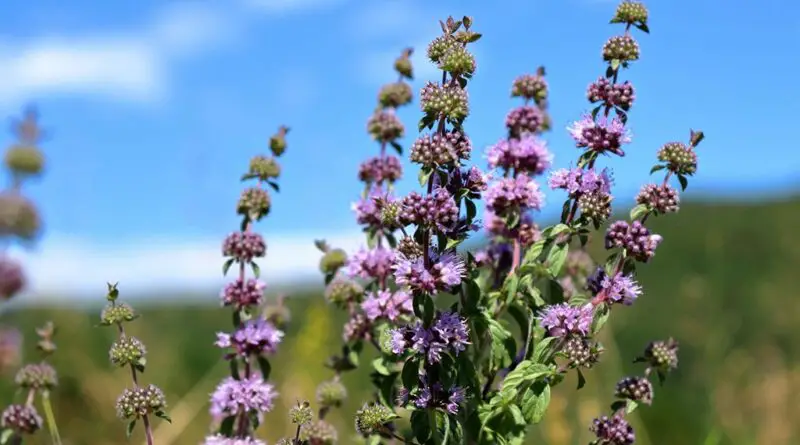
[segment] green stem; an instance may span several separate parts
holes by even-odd
[[[44,409],[45,416],[48,427],[51,437],[52,443],[55,445],[61,445],[62,443],[58,429],[48,391],[43,391],[41,394],[41,398]]]

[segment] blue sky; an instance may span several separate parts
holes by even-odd
[[[606,38],[622,30],[607,23],[617,3],[598,0],[528,1],[296,0],[144,1],[132,2],[5,0],[0,8],[5,20],[0,31],[0,114],[11,117],[27,102],[36,102],[53,137],[42,146],[48,157],[48,175],[29,188],[45,216],[47,234],[32,252],[19,252],[30,266],[35,291],[86,294],[111,279],[137,286],[205,287],[219,282],[218,241],[237,224],[232,209],[241,187],[237,180],[250,157],[266,151],[266,141],[280,123],[290,125],[289,149],[283,161],[282,193],[274,199],[274,214],[261,227],[270,242],[272,257],[266,262],[267,278],[276,281],[313,277],[317,257],[310,240],[324,236],[352,249],[360,243],[349,205],[359,192],[355,174],[360,161],[377,151],[364,129],[380,85],[395,78],[390,64],[405,46],[416,47],[416,89],[436,72],[424,59],[425,46],[438,32],[437,20],[450,14],[474,16],[476,30],[485,36],[475,47],[479,67],[469,93],[473,112],[465,126],[477,149],[474,159],[483,167],[482,150],[502,136],[505,113],[517,103],[508,97],[512,79],[543,64],[547,67],[555,129],[548,137],[558,166],[565,166],[578,155],[564,128],[586,110],[585,87],[603,71],[599,50]],[[700,128],[708,135],[699,150],[701,172],[693,184],[694,195],[721,194],[736,196],[785,192],[800,175],[800,152],[792,144],[800,95],[796,74],[800,61],[800,5],[790,1],[656,0],[649,2],[652,35],[638,35],[643,58],[624,74],[637,87],[637,100],[629,121],[635,139],[625,158],[605,160],[615,171],[618,197],[632,197],[644,181],[657,149],[664,142],[687,139],[689,128]],[[420,114],[416,104],[400,113],[412,137]],[[401,192],[415,187],[416,169],[408,163]],[[561,196],[551,194],[545,217],[556,212]],[[11,141],[8,133],[0,135],[3,147]]]

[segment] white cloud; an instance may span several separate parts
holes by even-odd
[[[76,239],[44,239],[33,252],[15,249],[10,253],[22,263],[29,281],[25,294],[19,298],[19,304],[32,304],[57,301],[87,302],[103,297],[106,282],[119,282],[121,292],[153,296],[155,292],[182,292],[197,291],[210,292],[209,299],[216,298],[215,293],[226,281],[221,272],[222,260],[220,249],[221,241],[210,240],[183,242],[154,239],[146,239],[126,245],[98,245]],[[263,280],[270,286],[323,282],[318,267],[321,254],[314,245],[315,236],[294,233],[280,235],[274,234],[267,239],[268,249],[266,258],[259,260]],[[325,238],[330,245],[351,252],[363,245],[365,241],[363,233],[355,231]]]
[[[95,95],[122,100],[151,101],[160,99],[166,91],[172,59],[178,56],[196,54],[199,49],[206,49],[232,35],[231,23],[224,10],[217,10],[198,4],[183,4],[162,8],[145,26],[125,32],[101,33],[53,37],[42,37],[0,48],[0,64],[3,68],[3,75],[0,79],[0,100],[6,104],[40,95]]]
[[[132,40],[122,39],[51,39],[39,41],[12,53],[0,52],[0,63],[4,72],[0,84],[0,101],[12,101],[39,94],[85,93],[98,93],[122,99],[152,99],[160,93],[163,70],[155,53],[145,45]]]

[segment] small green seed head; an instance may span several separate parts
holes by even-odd
[[[331,380],[323,382],[317,387],[316,394],[317,402],[323,407],[339,407],[347,397],[347,391],[345,387],[337,377]]]
[[[127,365],[139,366],[143,365],[143,360],[146,353],[146,349],[143,343],[134,337],[125,336],[121,338],[110,347],[109,354],[109,358],[112,364],[119,367],[129,366]]]
[[[114,325],[126,322],[130,322],[136,318],[136,315],[132,307],[124,303],[117,304],[109,304],[101,311],[101,325]]]

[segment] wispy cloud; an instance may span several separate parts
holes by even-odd
[[[24,296],[20,297],[20,304],[32,304],[52,302],[83,302],[98,298],[103,292],[106,282],[120,282],[120,287],[127,292],[144,296],[174,292],[189,292],[194,291],[215,292],[225,281],[220,270],[223,260],[220,249],[221,241],[211,240],[178,241],[166,239],[144,239],[124,245],[101,245],[84,240],[64,238],[45,239],[34,251],[13,250],[11,254],[22,262],[29,278],[29,284]],[[268,249],[266,258],[259,261],[263,279],[268,285],[285,285],[321,282],[318,267],[321,254],[313,244],[314,236],[310,234],[292,233],[274,235],[267,239]],[[342,233],[326,238],[332,246],[354,251],[364,243],[363,233],[355,231],[350,233]]]
[[[6,104],[42,95],[95,95],[120,100],[147,102],[160,99],[166,93],[173,62],[176,57],[196,55],[200,49],[207,50],[233,36],[234,27],[226,11],[199,4],[184,4],[164,7],[156,12],[149,21],[138,28],[111,32],[88,32],[77,35],[45,36],[31,39],[0,48],[0,64],[3,68],[3,75],[0,79],[0,101]]]

